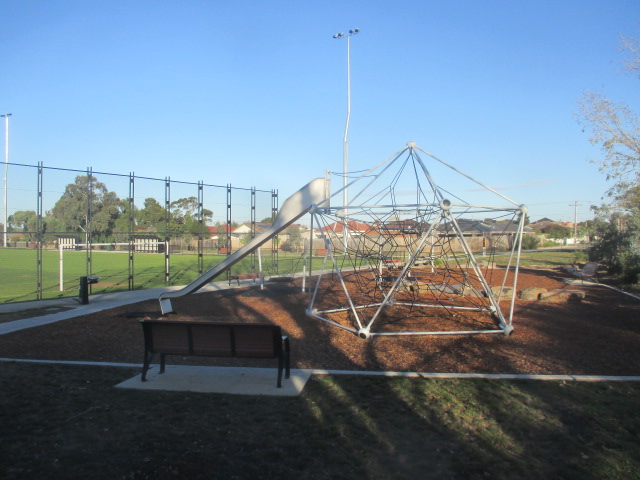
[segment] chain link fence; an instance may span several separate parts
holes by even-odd
[[[248,240],[260,233],[261,221],[273,218],[278,208],[277,190],[265,190],[180,181],[93,171],[90,167],[85,171],[8,163],[5,173],[5,194],[0,201],[2,242],[0,250],[0,303],[13,302],[78,295],[79,277],[100,277],[91,287],[93,293],[101,293],[187,284],[218,263]],[[255,273],[260,262],[265,273],[277,272],[278,253],[277,239],[237,264],[229,274]],[[242,234],[233,233],[241,225]]]

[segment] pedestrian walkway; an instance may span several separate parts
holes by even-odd
[[[116,385],[117,388],[153,391],[185,391],[205,393],[219,393],[241,395],[294,396],[300,395],[312,375],[333,375],[401,377],[429,379],[467,379],[551,381],[570,382],[640,382],[640,376],[571,375],[567,374],[552,375],[524,374],[449,373],[374,371],[313,369],[291,369],[290,379],[283,379],[282,388],[276,386],[276,369],[270,368],[167,365],[164,374],[159,374],[159,365],[153,364],[152,369],[148,371],[146,383],[141,381],[142,364],[132,364],[104,362],[47,360],[0,358],[0,362],[16,362],[84,366],[119,367],[140,368],[140,373]]]
[[[180,285],[179,287],[172,287],[116,292],[92,295],[89,298],[89,303],[85,305],[79,304],[74,297],[5,304],[0,305],[0,313],[16,312],[20,311],[50,307],[56,307],[69,309],[45,315],[8,322],[0,324],[0,335],[6,334],[25,329],[45,325],[67,319],[90,314],[109,309],[148,300],[157,299],[162,292],[182,289]],[[229,285],[227,281],[208,283],[195,294],[220,290],[245,287],[249,284]]]

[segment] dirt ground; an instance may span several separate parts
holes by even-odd
[[[640,301],[604,287],[593,285],[568,285],[562,280],[571,277],[560,270],[522,269],[518,284],[518,291],[528,287],[540,287],[549,290],[571,290],[584,292],[585,299],[560,303],[516,300],[512,334],[401,336],[372,337],[364,340],[349,332],[305,315],[310,296],[292,282],[274,283],[261,290],[257,287],[191,295],[172,301],[176,313],[170,315],[171,319],[192,320],[270,322],[280,325],[291,340],[292,367],[352,370],[493,373],[623,375],[640,375]],[[155,300],[131,305],[0,336],[0,357],[62,360],[143,363],[143,334],[138,320],[145,317],[157,318],[161,316],[159,303]],[[167,357],[170,364],[272,366],[273,362],[266,360],[183,357]],[[474,318],[463,315],[458,318],[434,315],[429,322],[473,322]]]

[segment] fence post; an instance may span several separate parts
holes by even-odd
[[[198,271],[200,275],[204,272],[204,256],[203,242],[204,220],[204,209],[203,205],[204,199],[204,195],[203,182],[199,180],[198,185],[198,212],[197,212],[199,227],[198,232],[197,247],[198,267]]]
[[[251,222],[250,229],[251,227],[250,236],[251,239],[255,238],[256,234],[256,188],[251,186]],[[255,264],[256,256],[256,252],[254,251],[251,256],[251,271],[255,272],[256,265]]]
[[[272,260],[272,272],[278,274],[278,246],[279,237],[276,235],[272,240],[272,250],[271,254]],[[274,189],[272,192],[272,224],[275,219],[277,215],[278,211],[278,190]]]
[[[170,177],[165,177],[165,250],[164,254],[165,258],[165,285],[170,285],[170,220],[171,216],[170,207]]]
[[[93,180],[92,169],[90,166],[87,170],[87,217],[85,233],[87,253],[87,260],[86,271],[88,276],[92,274],[92,246],[91,248],[92,240],[92,211],[93,189]]]
[[[129,197],[128,201],[129,215],[128,249],[128,289],[133,291],[134,287],[135,264],[134,261],[135,244],[134,242],[135,222],[135,176],[133,172],[130,172],[129,177]]]
[[[38,162],[37,200],[37,213],[36,236],[37,259],[36,262],[37,272],[36,274],[37,280],[36,298],[40,301],[43,297],[43,257],[42,253],[43,243],[43,224],[42,220],[43,210],[43,169],[42,162]]]
[[[227,207],[226,211],[227,215],[226,230],[226,251],[227,257],[230,256],[231,252],[232,243],[231,239],[232,205],[232,189],[231,184],[227,184]],[[227,269],[227,281],[230,282],[231,271],[230,269]]]

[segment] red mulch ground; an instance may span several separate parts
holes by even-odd
[[[515,330],[510,337],[499,334],[484,335],[376,337],[364,340],[351,333],[305,315],[309,297],[292,283],[275,283],[261,290],[257,287],[191,295],[173,301],[176,319],[193,320],[271,322],[281,326],[292,342],[292,367],[297,368],[445,372],[623,375],[640,375],[640,301],[603,287],[588,285],[567,285],[562,281],[569,276],[559,270],[541,270],[523,269],[520,276],[518,289],[533,286],[554,289],[582,290],[587,296],[580,302],[557,304],[517,300],[513,325]],[[139,321],[143,316],[160,317],[159,303],[154,300],[113,309],[44,326],[0,336],[0,357],[142,363],[143,337]],[[168,357],[168,362],[179,364],[270,366],[273,362],[261,360]]]

